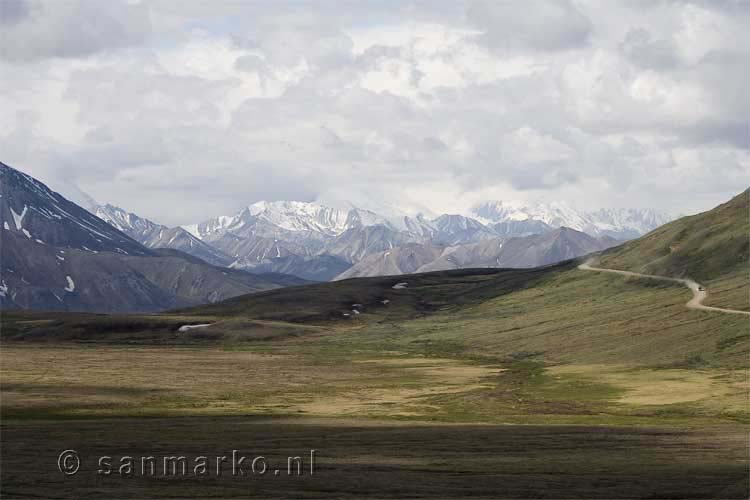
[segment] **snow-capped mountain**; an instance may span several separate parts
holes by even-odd
[[[414,217],[406,216],[401,217],[398,222],[397,227],[402,227],[403,229],[411,234],[427,239],[432,239],[439,231],[437,227],[421,213]]]
[[[235,224],[235,217],[229,216],[219,216],[198,224],[195,224],[180,226],[197,238],[201,240],[211,235],[224,230]]]
[[[475,206],[471,212],[485,222],[495,223],[509,221],[519,221],[532,220],[541,221],[554,228],[567,227],[582,231],[587,223],[583,215],[565,203],[561,202],[555,202],[543,204],[526,205],[516,202],[489,201]]]
[[[183,227],[204,242],[217,248],[233,259],[232,267],[247,269],[259,269],[273,268],[272,260],[295,256],[308,258],[319,255],[335,256],[351,263],[357,261],[365,255],[405,243],[415,238],[408,232],[399,230],[390,220],[373,212],[357,208],[333,208],[314,203],[282,201],[271,202],[261,201],[244,208],[234,215],[217,217],[198,224]]]
[[[178,251],[148,248],[118,229],[26,174],[0,163],[0,303],[0,309],[40,309],[54,311],[131,312],[155,311],[216,301],[247,293],[301,283],[297,278],[281,275],[258,275],[211,265]],[[112,216],[124,231],[126,221],[133,229],[144,230],[150,223],[120,210]]]
[[[432,223],[437,230],[433,235],[432,239],[435,244],[452,245],[478,241],[495,237],[497,236],[492,229],[477,220],[460,215],[450,214],[445,214],[436,218]]]
[[[552,228],[567,227],[596,236],[608,236],[618,239],[631,239],[640,236],[673,219],[669,214],[651,209],[603,209],[595,211],[579,211],[564,202],[525,204],[518,202],[488,201],[475,206],[471,211],[479,220],[488,224],[513,223],[521,229],[532,229],[532,224],[541,222]]]
[[[20,235],[39,245],[47,245],[64,248],[76,248],[91,252],[111,252],[126,255],[148,255],[149,251],[126,235],[62,196],[34,178],[0,162],[0,186],[2,190],[0,201],[0,216],[3,221],[3,231]]]
[[[215,247],[233,260],[231,266],[244,269],[276,269],[283,261],[296,263],[313,262],[317,256],[334,256],[354,265],[369,256],[405,245],[459,246],[486,240],[540,235],[562,227],[567,227],[597,238],[605,236],[618,240],[636,237],[669,220],[665,215],[650,210],[601,210],[594,212],[580,212],[562,202],[529,205],[516,202],[487,202],[474,207],[472,216],[449,214],[428,218],[421,214],[414,216],[390,213],[386,216],[345,203],[332,207],[317,203],[286,201],[261,201],[244,208],[234,215],[217,217],[184,228],[205,243]]]
[[[666,213],[649,209],[602,209],[586,213],[590,224],[585,230],[591,234],[611,236],[620,239],[633,239],[639,237],[664,224],[671,221],[673,217]]]
[[[333,235],[341,234],[347,227],[348,213],[342,210],[326,207],[313,203],[286,201],[265,202],[261,201],[248,207],[249,213],[258,220],[278,227],[288,231],[310,231]]]
[[[226,232],[237,234],[256,234],[268,232],[259,229],[263,227],[272,229],[264,236],[272,236],[276,233],[316,233],[322,236],[338,236],[350,228],[383,225],[389,227],[393,226],[386,218],[367,210],[355,208],[349,209],[341,209],[328,207],[314,203],[291,201],[260,201],[241,210],[233,216],[222,216],[210,219],[202,223],[184,226],[185,229],[200,239],[215,239],[217,235]]]
[[[297,278],[280,275],[262,275],[246,273],[284,272],[311,279],[357,276],[481,266],[525,267],[549,263],[617,244],[619,239],[636,237],[669,220],[665,214],[645,209],[605,209],[582,213],[563,203],[528,205],[503,202],[488,202],[474,208],[475,217],[447,213],[436,217],[382,214],[354,207],[335,208],[316,203],[281,201],[255,203],[230,216],[216,217],[192,226],[169,228],[109,204],[92,207],[96,216],[31,177],[0,162],[0,223],[2,227],[0,301],[2,307],[41,307],[54,310],[145,311],[221,300],[226,297],[300,282]]]
[[[95,206],[95,215],[142,244],[148,248],[166,248],[179,250],[199,258],[213,265],[226,266],[232,262],[231,258],[212,246],[205,243],[184,229],[179,227],[170,228],[166,226],[158,224],[117,207],[110,204]]]

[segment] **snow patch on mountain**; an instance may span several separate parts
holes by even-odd
[[[477,205],[472,209],[472,213],[485,223],[494,223],[508,221],[523,221],[531,219],[544,222],[552,227],[568,227],[582,231],[586,224],[585,217],[569,205],[563,202],[556,202],[525,205],[517,201],[491,201]]]
[[[279,227],[291,231],[304,231],[308,230],[333,234],[340,234],[345,230],[348,213],[346,211],[327,207],[313,203],[288,201],[278,201],[272,202],[260,201],[248,207],[250,214]]]
[[[315,203],[291,201],[260,201],[241,210],[233,216],[219,216],[201,223],[183,226],[184,229],[204,241],[214,242],[227,233],[245,238],[252,237],[270,237],[289,238],[292,234],[302,235],[303,239],[319,240],[339,236],[353,228],[371,227],[381,225],[396,231],[396,225],[388,218],[374,212],[358,208],[334,208]]]
[[[161,225],[112,205],[108,204],[96,207],[95,214],[100,218],[145,246],[149,248],[166,248],[179,250],[202,259],[212,264],[219,265],[227,265],[231,259],[224,255],[220,251],[205,243],[191,233],[181,227],[171,228]]]
[[[613,233],[627,231],[632,233],[632,237],[637,237],[651,231],[657,227],[673,219],[666,213],[648,209],[601,209],[594,212],[588,214],[590,224],[601,234]]]
[[[13,210],[13,208],[10,208],[14,221],[17,230],[23,230],[23,220],[28,210],[28,206],[24,205],[22,212],[20,215]]]
[[[186,225],[180,226],[180,227],[199,239],[202,239],[200,234],[198,230],[198,224],[189,224],[191,225]]]

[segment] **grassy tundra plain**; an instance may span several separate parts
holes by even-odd
[[[748,498],[748,362],[750,334],[747,316],[686,309],[690,291],[669,283],[579,270],[575,261],[539,269],[521,270],[482,269],[351,280],[275,290],[188,310],[143,316],[8,312],[2,314],[2,498],[24,497],[304,497],[673,498]],[[317,472],[303,477],[103,477],[96,474],[98,455],[224,455],[233,449],[267,457],[272,464],[316,449]],[[731,255],[711,265],[715,273],[707,283],[713,303],[741,307],[750,289],[746,262]],[[72,447],[83,459],[80,473],[69,478],[57,471],[57,454]],[[602,257],[602,266],[651,268],[617,249]],[[689,249],[689,257],[671,271],[686,276],[714,247]],[[653,248],[670,248],[670,231]],[[747,193],[741,196],[733,214],[747,207]],[[179,332],[187,323],[212,325]]]

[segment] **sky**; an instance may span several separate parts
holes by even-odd
[[[470,207],[484,200],[563,201],[582,209],[633,207],[692,213],[710,208],[749,187],[750,177],[750,2],[726,0],[635,0],[618,2],[593,0],[360,1],[50,0],[0,0],[0,160],[36,177],[70,197],[81,190],[102,203],[111,203],[166,225],[189,224],[232,212],[260,200],[297,200],[438,213],[466,213]]]

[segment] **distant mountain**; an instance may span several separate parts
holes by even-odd
[[[567,227],[595,236],[607,235],[619,239],[634,239],[674,219],[669,214],[649,209],[602,209],[595,211],[580,212],[562,202],[543,203],[526,205],[516,202],[507,202],[493,201],[479,204],[472,209],[473,214],[486,223],[496,226],[501,223],[515,225],[522,231],[534,224],[542,223],[552,228]]]
[[[440,247],[429,244],[421,244],[411,243],[386,251],[366,256],[356,264],[336,277],[337,280],[359,277],[367,277],[397,275],[417,272],[426,265],[436,260],[446,251],[445,247]]]
[[[90,252],[109,252],[124,255],[147,256],[153,254],[136,241],[101,220],[86,210],[69,201],[37,180],[0,162],[0,180],[2,184],[2,197],[0,201],[0,215],[3,225],[4,236],[8,233],[17,235],[37,244],[63,248],[78,248]]]
[[[158,310],[173,306],[219,300],[230,296],[312,280],[405,273],[468,267],[530,267],[551,263],[603,249],[648,232],[669,219],[665,214],[646,209],[609,209],[581,213],[560,202],[533,205],[505,202],[486,202],[473,208],[474,217],[450,213],[434,217],[380,214],[352,206],[334,208],[315,203],[280,201],[254,203],[231,216],[216,217],[197,224],[172,229],[111,205],[92,206],[98,217],[27,175],[0,163],[3,276],[0,285],[0,304],[4,307],[41,307],[64,310],[119,311]],[[303,279],[285,277],[275,273],[288,273]],[[84,195],[80,198],[93,203],[93,199]]]
[[[502,265],[500,255],[507,240],[500,238],[494,238],[471,244],[455,246],[446,249],[439,258],[420,267],[419,272],[423,272],[454,269],[489,267],[511,267]]]
[[[542,234],[553,229],[551,226],[540,220],[528,219],[526,220],[510,220],[492,223],[489,226],[497,235],[506,237],[523,236],[528,236],[536,234]]]
[[[475,219],[459,215],[449,215],[445,214],[438,217],[432,222],[437,230],[431,239],[434,244],[453,245],[489,239],[498,236],[493,230]]]
[[[546,265],[577,257],[606,248],[607,244],[585,233],[569,228],[564,227],[541,234],[520,238],[512,238],[506,241],[498,252],[494,262],[496,267],[526,268]]]
[[[399,231],[383,225],[356,227],[348,230],[337,236],[326,244],[324,252],[328,254],[338,256],[350,262],[354,263],[359,261],[368,255],[375,253],[392,249],[410,243],[421,241],[421,238],[404,231]]]
[[[401,252],[390,253],[390,259],[373,261],[369,256],[379,255],[405,245],[413,250],[415,244],[430,247],[455,247],[490,240],[502,242],[510,238],[540,235],[562,227],[568,227],[600,239],[606,236],[612,240],[599,249],[618,241],[635,237],[657,226],[667,216],[648,210],[602,210],[583,214],[563,203],[528,205],[504,202],[488,202],[473,208],[475,218],[457,214],[445,214],[429,219],[422,215],[385,216],[347,204],[345,208],[334,208],[315,203],[283,201],[262,201],[244,208],[234,215],[218,217],[183,227],[197,238],[231,258],[230,267],[249,270],[285,270],[307,279],[314,275],[319,277],[328,274],[304,270],[305,262],[314,267],[319,264],[318,256],[337,257],[356,267],[345,275],[370,275],[401,267],[396,261],[401,258]]]
[[[309,238],[306,245],[257,235],[285,233],[286,238],[295,240],[286,233],[319,231],[332,232],[336,224],[330,224],[339,214],[321,207],[317,210],[302,210],[313,216],[307,219],[293,212],[300,203],[269,203],[261,202],[249,207],[233,217],[220,217],[201,225],[201,232],[211,244],[200,239],[183,227],[169,228],[109,204],[96,206],[96,215],[127,234],[149,248],[166,248],[179,250],[215,265],[248,270],[254,274],[271,273],[287,274],[311,281],[328,281],[350,267],[351,263],[342,258],[327,254],[311,255],[310,248],[318,250],[322,244],[314,244],[315,238]],[[359,210],[351,210],[347,215],[346,226],[361,227],[379,220],[374,214]],[[255,237],[242,237],[226,228],[231,228],[240,233],[251,234]],[[282,213],[272,213],[272,207],[281,207]],[[189,228],[197,232],[198,225]],[[217,249],[222,247],[228,254]]]
[[[0,221],[2,225],[0,243],[0,307],[72,311],[113,312],[144,312],[217,301],[238,295],[305,282],[297,278],[277,275],[256,275],[241,271],[217,267],[174,250],[166,251],[147,248],[111,225],[63,197],[35,179],[0,162]]]
[[[311,257],[323,255],[337,257],[349,263],[356,262],[366,255],[413,241],[419,237],[398,229],[387,219],[367,210],[355,209],[335,209],[311,203],[295,202],[259,202],[242,210],[233,216],[217,217],[198,224],[183,226],[187,231],[233,258],[232,267],[251,270],[260,269],[281,269],[293,260],[295,270],[302,262],[320,263]],[[307,271],[299,270],[297,276],[308,275]],[[276,259],[287,259],[283,262],[275,262]],[[289,259],[294,256],[306,259]],[[335,267],[343,267],[339,263]]]
[[[375,276],[469,268],[492,267],[517,268],[537,267],[558,262],[608,248],[620,242],[607,238],[595,238],[584,233],[568,228],[559,228],[542,234],[523,237],[483,239],[475,243],[444,247],[438,247],[428,244],[414,244],[368,256],[340,275],[336,279],[356,277]]]
[[[409,250],[405,254],[413,254],[417,244],[423,249],[456,247],[490,241],[484,245],[464,248],[453,256],[442,255],[442,263],[425,260],[433,251],[420,251],[421,264],[448,268],[460,259],[462,252],[474,252],[473,256],[466,256],[467,265],[486,265],[486,261],[498,258],[494,247],[512,238],[540,235],[566,226],[596,238],[600,249],[640,236],[668,220],[668,216],[651,210],[629,209],[603,209],[591,212],[580,212],[561,202],[526,205],[516,202],[485,202],[473,208],[474,217],[457,214],[445,214],[435,217],[396,215],[392,211],[386,216],[348,204],[335,208],[316,203],[289,201],[261,201],[245,207],[232,216],[221,216],[178,228],[170,228],[150,221],[111,205],[99,205],[94,208],[98,216],[148,248],[173,248],[198,257],[212,264],[255,272],[287,272],[304,279],[318,280],[337,276],[374,275],[412,266],[401,264],[402,252],[394,252],[381,261],[382,254],[407,245]],[[529,258],[527,262],[540,262],[544,259]]]
[[[378,225],[391,225],[386,219],[372,212],[355,208],[347,210],[327,207],[312,203],[289,201],[270,202],[262,201],[246,207],[233,216],[223,216],[210,219],[202,223],[183,227],[200,239],[215,239],[218,234],[228,232],[247,237],[251,235],[274,236],[278,233],[300,233],[307,235],[336,236],[351,228]]]
[[[602,209],[585,214],[589,224],[583,229],[590,234],[610,236],[619,239],[635,239],[674,219],[666,213],[648,209]]]
[[[252,269],[273,259],[291,256],[311,256],[322,252],[325,242],[331,240],[346,229],[349,214],[344,211],[322,207],[314,204],[297,202],[260,202],[243,209],[233,216],[221,216],[193,225],[183,227],[198,238],[232,258],[231,267],[246,269]]]
[[[95,214],[100,218],[148,248],[167,248],[179,250],[199,258],[213,265],[226,266],[233,262],[230,257],[212,246],[203,242],[184,229],[179,227],[171,228],[158,224],[112,205],[108,204],[95,207]]]
[[[524,221],[529,220],[540,221],[553,228],[568,227],[582,232],[588,223],[585,216],[563,202],[554,202],[543,204],[524,205],[518,202],[489,201],[479,204],[472,209],[472,213],[482,220],[493,223],[512,221]]]
[[[430,240],[437,237],[439,230],[432,221],[427,219],[423,214],[418,214],[416,217],[404,216],[398,220],[397,228],[398,227],[419,239]]]
[[[210,240],[210,244],[222,250],[234,258],[229,267],[244,269],[251,269],[273,259],[291,256],[307,256],[311,254],[310,247],[313,242],[309,242],[307,246],[302,242],[286,241],[271,237],[257,236],[242,237],[228,232],[220,235],[216,235],[214,239]]]
[[[308,256],[288,255],[285,257],[274,258],[265,260],[251,269],[253,273],[270,272],[296,276],[311,281],[329,281],[349,269],[352,264],[342,258],[330,255],[322,254],[323,255]]]
[[[371,254],[389,250],[406,244],[419,243],[439,245],[451,245],[477,241],[498,236],[493,229],[472,218],[459,215],[444,215],[428,221],[423,215],[395,217],[385,217],[370,211],[352,207],[344,209],[329,208],[313,203],[281,202],[259,202],[243,209],[233,216],[221,216],[196,224],[184,226],[185,230],[233,258],[232,267],[247,269],[275,269],[284,267],[283,263],[274,263],[274,259],[287,259],[295,256],[309,258],[320,255],[337,256],[353,264]]]

